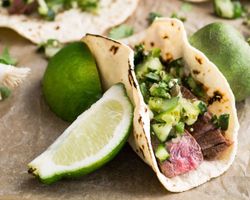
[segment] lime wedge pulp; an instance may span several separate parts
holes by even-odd
[[[133,110],[132,104],[126,94],[123,84],[119,83],[111,87],[103,96],[103,97],[94,104],[86,111],[79,116],[63,133],[47,150],[28,164],[29,172],[39,177],[42,182],[49,184],[54,182],[64,177],[78,177],[82,175],[90,173],[103,165],[114,157],[119,151],[125,143],[127,139],[132,126]]]

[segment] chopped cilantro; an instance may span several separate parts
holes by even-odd
[[[11,94],[11,90],[9,88],[5,87],[0,87],[0,101],[2,101],[9,97]]]
[[[109,37],[114,39],[118,39],[125,38],[129,36],[133,35],[134,31],[132,27],[128,25],[122,24],[122,25],[112,28],[109,33]]]
[[[174,12],[175,13],[171,13],[173,14],[169,17],[174,18],[181,20],[183,22],[185,22],[187,20],[186,17],[178,15],[178,14]]]
[[[38,47],[37,51],[43,53],[45,53],[45,55],[48,59],[49,58],[55,55],[64,45],[59,42],[58,40],[54,39],[50,39],[45,42],[40,43],[38,46]]]
[[[13,58],[10,56],[9,51],[7,47],[5,47],[1,55],[0,56],[0,63],[6,64],[9,65],[15,65],[17,61]]]
[[[207,106],[204,102],[200,101],[198,105],[199,111],[200,109],[200,114],[203,115],[206,111],[207,113]]]
[[[224,131],[228,129],[229,124],[229,120],[230,116],[229,114],[223,114],[218,117],[215,115],[213,115],[212,120],[213,124],[217,125],[215,126],[222,129],[220,130],[224,130]]]
[[[150,12],[147,19],[149,24],[152,24],[154,20],[158,17],[162,17],[162,14],[161,14],[157,12]]]
[[[99,8],[99,0],[79,0],[77,1],[79,8],[81,8],[83,10],[94,13],[97,13]]]
[[[220,115],[218,120],[219,124],[219,127],[222,129],[220,130],[224,130],[224,131],[228,129],[229,124],[229,120],[230,116],[229,114],[224,114]]]
[[[136,45],[134,49],[134,64],[137,65],[138,65],[138,64],[143,62],[145,56],[144,51],[144,46],[141,44],[137,45]]]

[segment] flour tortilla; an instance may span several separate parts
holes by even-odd
[[[45,42],[49,39],[58,39],[61,43],[65,43],[80,40],[87,32],[95,34],[102,34],[109,28],[117,25],[121,23],[127,19],[135,10],[137,6],[139,0],[100,0],[100,12],[96,15],[91,13],[85,12],[75,9],[68,10],[61,13],[57,15],[54,21],[50,22],[43,19],[37,18],[31,16],[21,15],[9,15],[5,9],[0,9],[0,27],[6,27],[14,30],[24,37],[37,44]]]
[[[188,190],[206,182],[207,181],[224,173],[230,166],[234,160],[237,148],[237,135],[239,127],[235,105],[235,100],[232,92],[226,79],[213,63],[208,60],[203,53],[191,46],[188,41],[182,22],[176,19],[166,18],[162,18],[156,20],[146,31],[138,35],[137,44],[143,42],[147,50],[156,47],[161,49],[163,59],[168,60],[176,59],[182,57],[195,79],[204,84],[207,89],[207,95],[212,96],[215,91],[219,91],[223,95],[220,102],[217,101],[208,107],[209,111],[215,114],[219,115],[223,113],[230,113],[230,122],[229,127],[225,134],[226,138],[230,139],[233,143],[223,154],[218,160],[212,161],[204,161],[197,169],[182,175],[170,179],[164,176],[159,169],[153,150],[151,143],[150,132],[150,122],[149,109],[143,100],[134,71],[133,58],[134,54],[131,48],[125,44],[95,35],[88,35],[82,39],[89,47],[95,57],[103,83],[104,89],[108,89],[112,85],[118,82],[124,82],[129,96],[135,106],[133,126],[133,133],[128,140],[134,150],[155,172],[159,180],[167,190],[174,192],[180,192]],[[134,45],[136,38],[130,38],[130,45]]]

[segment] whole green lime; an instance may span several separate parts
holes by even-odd
[[[46,101],[53,112],[57,115],[64,120],[68,121],[72,121],[76,119],[78,115],[88,108],[101,97],[102,93],[101,89],[101,85],[98,72],[96,65],[95,60],[86,44],[82,42],[76,42],[70,44],[66,46],[62,49],[54,56],[50,60],[43,78],[43,93]]]
[[[219,69],[224,75],[228,81],[233,91],[237,101],[240,101],[244,99],[248,96],[250,96],[250,47],[241,34],[233,27],[223,23],[217,22],[208,25],[199,30],[190,37],[190,41],[192,45],[203,52]]]

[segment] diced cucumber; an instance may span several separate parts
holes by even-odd
[[[162,79],[162,81],[163,81],[168,84],[170,80],[174,78],[171,74],[164,72],[166,71],[162,71],[161,70],[160,75]]]
[[[153,84],[149,90],[151,95],[152,96],[156,97],[160,97],[170,99],[171,97],[171,96],[167,91],[167,86],[163,87],[165,86],[162,84]]]
[[[159,71],[163,69],[163,67],[159,58],[157,57],[148,57],[144,62],[138,65],[137,66],[135,70],[136,74],[138,78],[143,78],[143,76],[151,71]]]
[[[180,121],[181,117],[181,107],[182,106],[178,105],[176,107],[171,110],[164,112],[154,117],[155,120],[161,122],[165,122],[166,124],[174,126],[175,125]]]
[[[183,122],[179,122],[175,127],[176,132],[180,134],[184,133],[185,128],[185,124]]]
[[[187,125],[191,125],[195,123],[197,121],[198,117],[198,116],[200,113],[200,111],[198,107],[196,106],[191,102],[186,99],[182,98],[180,101],[181,105],[183,109],[182,116],[184,120],[184,121]]]
[[[169,82],[168,86],[170,87],[168,88],[171,88],[178,84],[179,82],[179,80],[177,79],[171,79]]]
[[[234,17],[234,6],[232,2],[230,1],[232,0],[214,0],[214,8],[215,12],[219,17],[228,18],[230,19]]]
[[[159,58],[157,57],[149,57],[146,61],[146,63],[145,63],[150,71],[158,71],[163,69],[163,66]]]
[[[167,124],[154,124],[153,123],[152,128],[157,137],[161,142],[165,142],[166,141],[169,134],[172,128],[172,126]]]
[[[232,2],[234,6],[234,18],[238,18],[244,16],[245,12],[244,6],[241,6],[243,5],[239,2],[241,1],[234,1]]]
[[[148,66],[143,63],[141,63],[137,65],[135,69],[136,74],[137,78],[142,79],[146,73],[150,72],[149,71],[147,67]]]
[[[169,111],[173,109],[178,105],[179,97],[175,97],[170,99],[165,99],[157,97],[150,97],[148,104],[150,109],[153,111],[157,112],[158,113]]]
[[[164,145],[165,144],[162,144],[158,145],[158,146],[155,152],[155,156],[162,162],[166,160],[170,157],[170,155],[167,151]]]
[[[149,56],[150,56],[154,58],[159,58],[161,53],[161,49],[159,48],[153,48],[150,53]]]
[[[150,73],[145,74],[145,76],[147,79],[147,80],[155,82],[159,82],[160,80],[160,76],[153,72],[148,72]]]

